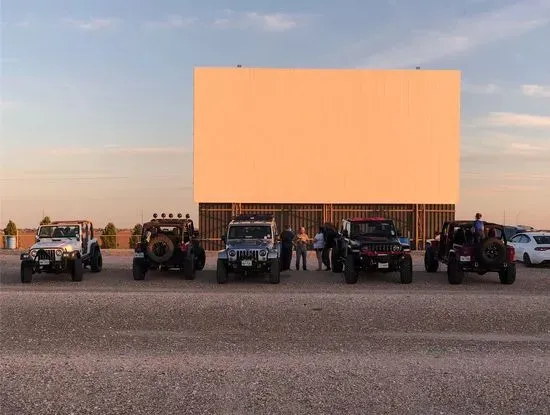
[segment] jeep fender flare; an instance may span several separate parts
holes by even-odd
[[[279,257],[279,253],[276,249],[270,250],[272,249],[268,250],[268,260],[273,259],[278,259]]]
[[[228,258],[227,251],[225,250],[221,250],[219,251],[218,252],[218,259],[227,260]]]

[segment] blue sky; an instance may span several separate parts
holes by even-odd
[[[101,226],[110,218],[119,226],[129,226],[157,210],[198,212],[192,200],[192,72],[194,66],[247,66],[361,68],[449,68],[462,70],[462,162],[460,216],[470,217],[479,209],[487,219],[501,221],[506,211],[507,221],[550,227],[550,53],[550,1],[432,0],[253,1],[97,0],[2,0],[2,30],[0,106],[2,112],[0,162],[0,194],[2,198],[1,225],[11,218],[21,226],[33,226],[44,211],[53,217],[89,216]]]

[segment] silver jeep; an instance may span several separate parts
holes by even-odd
[[[276,284],[280,283],[280,246],[276,223],[272,215],[257,215],[245,214],[236,216],[229,224],[226,233],[221,238],[226,247],[218,252],[217,269],[217,282],[220,284],[227,283],[229,272],[243,275],[255,273],[269,273],[269,283]]]

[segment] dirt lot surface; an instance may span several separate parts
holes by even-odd
[[[131,258],[127,251],[104,252],[104,271],[96,275],[85,270],[83,283],[71,283],[69,275],[38,276],[32,284],[23,286],[19,281],[19,257],[0,253],[1,313],[0,350],[0,413],[9,414],[357,414],[547,414],[550,403],[550,268],[528,269],[519,264],[516,284],[509,286],[499,284],[497,275],[469,275],[463,286],[448,286],[444,269],[435,275],[424,273],[421,255],[415,256],[415,275],[412,285],[400,285],[396,274],[363,276],[357,285],[344,285],[342,276],[331,272],[297,271],[283,273],[280,285],[270,285],[261,278],[253,278],[216,285],[213,258],[193,282],[180,279],[177,272],[149,273],[144,281],[132,281]]]

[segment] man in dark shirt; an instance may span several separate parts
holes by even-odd
[[[336,235],[336,231],[332,225],[327,222],[324,227],[325,245],[323,249],[322,256],[322,261],[326,267],[325,271],[331,271],[331,263],[330,259],[331,249],[334,247]]]
[[[281,233],[280,237],[281,241],[281,254],[282,270],[280,271],[285,271],[290,269],[292,258],[292,252],[293,242],[295,235],[290,226],[291,225],[286,225],[285,230]]]

